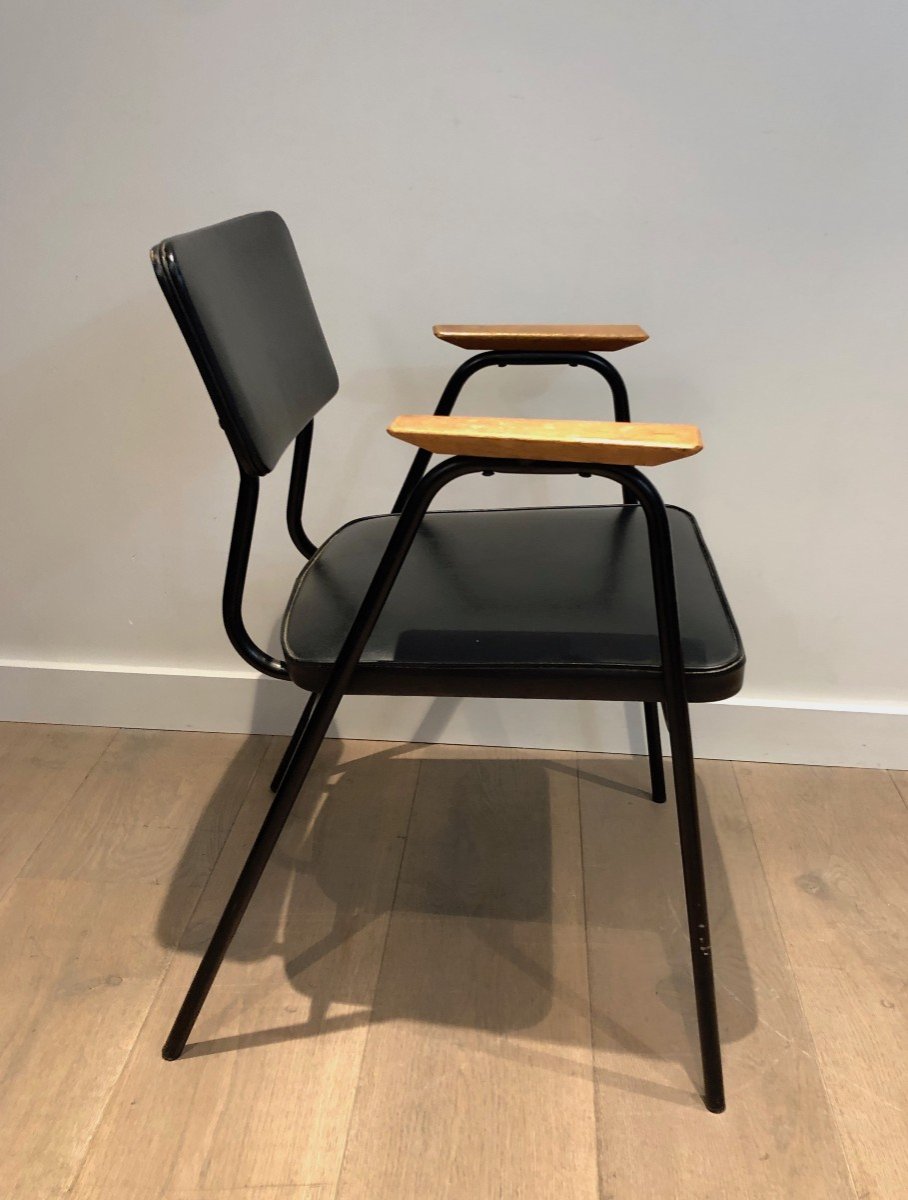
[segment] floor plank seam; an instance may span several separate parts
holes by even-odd
[[[109,751],[112,744],[122,730],[113,729],[109,738],[94,760],[66,799],[38,842],[32,848],[26,859],[20,865],[18,870],[10,879],[0,896],[0,902],[15,882],[23,877],[23,873],[61,820]]]
[[[225,849],[231,832],[247,799],[255,784],[273,738],[266,738],[259,758],[250,774],[249,781],[236,808],[233,818],[226,830],[219,850],[213,861],[207,878],[199,890],[195,901],[166,960],[126,1058],[112,1083],[97,1120],[86,1143],[86,1149],[63,1195],[69,1196],[74,1193],[89,1159],[98,1132],[104,1123],[121,1081],[132,1062],[141,1041],[142,1034],[154,1010],[179,949],[179,940],[190,925]]]
[[[732,763],[732,775],[745,814],[757,858],[766,884],[766,888],[780,941],[788,967],[797,1001],[812,1052],[808,1054],[815,1063],[829,1114],[831,1119],[854,1200],[860,1200],[858,1189],[847,1150],[847,1144],[838,1114],[829,1091],[821,1055],[818,1050],[813,1031],[801,990],[799,979],[784,932],[775,897],[759,843],[754,831],[744,789],[741,786],[737,771],[737,763]]]
[[[903,936],[908,905],[908,771],[697,761],[708,890],[722,947],[716,981],[730,1088],[725,1118],[702,1112],[687,975],[681,886],[650,888],[651,877],[677,871],[673,818],[646,802],[646,756],[551,752],[330,739],[264,892],[186,1062],[162,1063],[159,1045],[272,797],[266,785],[287,738],[78,728],[47,732],[25,723],[0,731],[5,843],[0,849],[5,1035],[2,1195],[65,1200],[318,1197],[322,1200],[457,1200],[735,1196],[839,1200],[906,1195]],[[315,837],[307,822],[313,790],[328,800]]]
[[[901,800],[907,812],[908,812],[908,792],[903,792],[892,770],[888,770],[887,774]]]
[[[597,1194],[600,1200],[605,1196],[604,1183],[599,1150],[599,1142],[603,1119],[598,1091],[597,1080],[595,1039],[593,1025],[591,975],[592,970],[586,882],[586,863],[580,778],[580,755],[575,753],[575,775],[577,786],[577,804],[581,882],[583,905],[584,937],[589,1017],[590,1070],[592,1091],[595,1143]]]
[[[380,983],[394,914],[413,815],[422,769],[423,762],[420,758],[417,763],[406,828],[403,835],[401,851],[380,958],[376,972],[368,1025],[363,1041],[344,1139],[343,1147],[338,1159],[338,1167],[331,1197],[325,1200],[338,1200],[348,1148],[350,1134],[360,1092],[362,1070],[371,1030],[375,999]]]

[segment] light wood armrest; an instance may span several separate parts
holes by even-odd
[[[434,453],[453,455],[646,466],[652,466],[695,454],[703,448],[698,427],[690,425],[458,416],[413,415],[396,417],[387,430],[394,437]]]
[[[437,338],[466,349],[560,351],[602,350],[615,351],[647,340],[649,335],[638,325],[556,325],[531,324],[527,325],[435,325],[432,330]]]

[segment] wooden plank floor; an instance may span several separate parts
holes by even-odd
[[[269,800],[268,783],[285,740],[201,734],[5,725],[0,730],[0,1192],[14,1200],[549,1200],[897,1198],[908,1194],[908,1084],[904,1070],[908,985],[908,775],[878,771],[698,762],[729,1105],[721,1117],[703,1109],[673,806],[650,805],[643,759],[552,752],[328,741],[228,957],[182,1061],[163,1063],[159,1047]]]

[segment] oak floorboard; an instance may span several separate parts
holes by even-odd
[[[262,1196],[332,1198],[341,1161],[404,842],[403,838],[419,766],[402,748],[381,743],[327,743],[249,907],[181,1060],[163,1062],[159,1050],[271,798],[267,785],[285,741],[275,739],[183,937],[177,953],[98,1130],[72,1194],[75,1200],[166,1200],[262,1192]],[[358,813],[369,836],[355,835]]]
[[[905,1072],[908,1014],[908,811],[888,774],[883,771],[747,763],[735,767],[790,956],[792,967],[860,1199],[873,1200],[908,1195],[908,1079]]]
[[[587,978],[584,946],[576,772],[573,755],[437,745],[420,750],[420,778],[368,1037],[338,1193],[339,1200],[452,1198],[534,1200],[559,1196],[591,1200],[597,1195]]]
[[[131,881],[181,883],[192,889],[201,890],[241,806],[269,741],[263,737],[163,731],[121,730],[93,771],[89,786],[83,787],[52,827],[22,871],[29,878],[63,879],[76,878],[101,882]]]
[[[405,1200],[411,1197],[733,1200],[889,1199],[908,1194],[908,1096],[903,1072],[908,931],[908,773],[698,762],[729,1109],[719,1117],[703,1109],[675,813],[649,803],[646,759],[463,747],[326,741],[181,1062],[163,1063],[159,1047],[272,797],[267,785],[286,739],[0,724],[0,934],[0,1195],[11,1200]]]
[[[112,1088],[136,1038],[167,961],[168,952],[151,936],[137,936],[137,931],[152,929],[161,891],[152,885],[100,885],[84,881],[16,880],[0,908],[0,978],[3,984],[0,1011],[0,1158],[3,1163],[3,1195],[11,1200],[31,1200],[64,1191],[72,1180]]]
[[[312,824],[322,837],[341,836],[372,838],[404,837],[407,832],[418,771],[418,748],[408,744],[363,740],[327,739],[320,750],[303,790],[292,811],[288,823],[290,827]],[[257,822],[258,817],[247,808],[244,813]]]
[[[105,728],[0,723],[0,897],[5,892],[109,745],[117,731]]]
[[[269,1185],[238,1188],[194,1188],[186,1189],[179,1187],[159,1194],[161,1200],[331,1200],[334,1190],[332,1185]],[[141,1187],[131,1184],[124,1187],[109,1187],[103,1185],[93,1185],[89,1191],[79,1191],[84,1200],[134,1200],[143,1194]]]
[[[192,855],[192,822],[204,824],[214,787],[222,805],[235,813],[251,780],[248,769],[235,772],[236,761],[250,758],[249,739],[218,736],[203,754],[183,758],[183,749],[199,750],[199,743],[182,735],[160,735],[136,739],[120,733],[111,742],[75,795],[68,801],[6,895],[0,915],[0,988],[2,992],[0,1071],[0,1159],[4,1164],[4,1196],[27,1200],[58,1194],[70,1186],[166,969],[176,937],[188,919],[211,858],[181,875],[173,855],[161,862],[151,817],[173,805],[176,790],[189,844],[183,856]],[[172,895],[180,896],[179,921],[162,927],[161,914]],[[151,873],[141,836],[129,837],[141,828],[147,831],[157,869]],[[171,758],[182,763],[178,771],[167,770]],[[194,895],[185,880],[199,880]],[[121,744],[127,739],[132,749],[124,755]],[[261,741],[252,756],[265,750]]]
[[[784,1200],[845,1200],[854,1194],[764,876],[730,763],[697,762],[713,953],[728,1104],[724,1115],[709,1114],[700,1098],[702,1083],[676,818],[672,796],[665,807],[647,800],[646,760],[582,755],[579,762],[602,1195],[621,1200]]]

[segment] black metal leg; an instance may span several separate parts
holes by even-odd
[[[286,768],[274,799],[208,947],[202,959],[162,1051],[164,1057],[172,1061],[181,1055],[219,968],[328,729],[433,496],[446,482],[475,470],[474,460],[453,458],[441,464],[419,481],[406,503],[338,655],[326,685],[316,699],[297,748],[287,756]],[[485,469],[486,462],[499,460],[479,460],[479,469]]]
[[[162,1051],[164,1059],[173,1060],[180,1057],[221,964],[297,798],[342,697],[340,689],[332,689],[315,708],[302,736],[298,751],[292,756],[271,806],[198,968]]]
[[[276,793],[286,773],[288,768],[301,743],[317,697],[317,693],[312,693],[306,705],[282,757],[270,785],[271,791]]]
[[[726,1109],[724,1088],[703,861],[696,793],[696,780],[688,710],[686,702],[673,707],[669,727],[679,829],[697,1015],[704,1082],[704,1101],[710,1112],[721,1113]]]
[[[651,798],[653,802],[662,804],[666,801],[664,767],[663,763],[659,719],[659,705],[654,702],[644,702],[644,716],[651,783]]]

